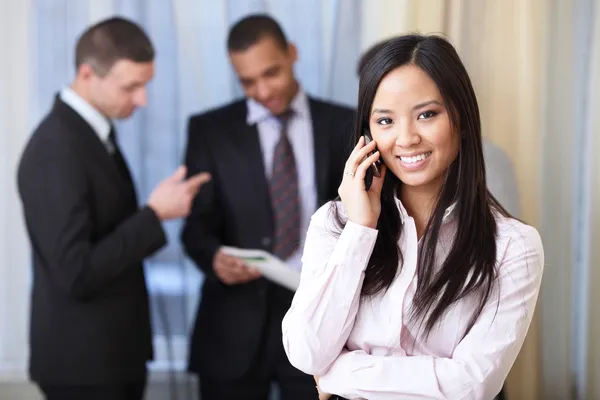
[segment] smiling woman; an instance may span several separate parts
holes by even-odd
[[[492,399],[498,393],[524,341],[538,296],[544,261],[543,248],[537,230],[512,218],[490,193],[486,186],[479,112],[476,97],[465,68],[450,43],[438,36],[405,35],[388,40],[376,51],[361,70],[355,136],[358,142],[347,162],[339,199],[324,206],[313,215],[306,240],[301,282],[283,324],[283,343],[292,365],[317,377],[323,399],[328,393],[349,398],[388,399],[402,398],[469,399]],[[382,160],[381,177],[369,176],[371,163]],[[368,144],[362,136],[365,132],[374,140]]]
[[[404,191],[412,192],[416,190],[425,195],[437,192],[444,179],[444,173],[457,156],[460,142],[460,134],[453,130],[451,120],[435,82],[419,67],[413,64],[409,64],[394,69],[383,78],[376,93],[369,123],[373,137],[387,166],[404,183],[402,187]]]

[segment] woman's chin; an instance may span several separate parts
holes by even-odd
[[[426,171],[415,172],[411,173],[408,173],[404,171],[392,171],[394,174],[404,185],[414,187],[424,186],[431,182],[429,175],[430,174],[422,173]]]

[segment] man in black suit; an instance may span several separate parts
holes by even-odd
[[[33,275],[30,328],[30,376],[49,400],[142,400],[146,378],[146,362],[152,358],[151,330],[148,299],[142,261],[166,243],[161,221],[186,216],[196,193],[209,176],[205,174],[184,180],[187,170],[183,167],[155,188],[145,206],[139,207],[129,171],[119,149],[111,120],[130,117],[135,108],[146,104],[146,85],[154,73],[154,51],[151,43],[140,27],[124,19],[112,18],[90,27],[79,39],[76,49],[76,77],[70,86],[60,91],[51,110],[36,129],[25,149],[18,170],[18,185],[33,253]]]
[[[271,251],[299,270],[304,237],[311,215],[319,206],[336,197],[348,152],[355,115],[353,110],[306,96],[294,76],[293,66],[297,58],[297,49],[286,38],[278,24],[268,16],[254,14],[233,25],[228,38],[229,57],[247,97],[220,108],[189,118],[186,164],[190,173],[209,171],[213,178],[195,200],[182,232],[182,240],[187,253],[203,272],[205,277],[201,300],[191,340],[189,369],[199,375],[201,400],[247,399],[266,400],[271,382],[277,382],[283,400],[317,398],[314,379],[291,367],[282,346],[281,321],[291,303],[293,292],[265,279],[238,259],[224,254],[220,246],[230,246]]]

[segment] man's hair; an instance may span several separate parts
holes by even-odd
[[[227,47],[229,51],[245,51],[260,40],[266,37],[270,37],[275,40],[278,45],[283,49],[287,49],[288,45],[287,39],[281,27],[273,18],[265,14],[254,14],[246,17],[237,22],[230,30],[227,41]]]
[[[127,60],[140,63],[153,61],[155,54],[153,46],[149,38],[141,27],[135,23],[124,18],[114,17],[99,22],[87,29],[80,37],[76,45],[75,58],[76,69],[83,64],[91,65],[96,74],[104,77],[118,60]]]

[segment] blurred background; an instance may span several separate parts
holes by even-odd
[[[600,146],[600,0],[133,0],[0,0],[0,399],[40,399],[36,391],[27,385],[27,332],[30,271],[29,248],[16,192],[15,173],[22,146],[41,117],[48,111],[55,93],[74,77],[74,40],[88,25],[111,15],[122,15],[137,21],[147,30],[157,49],[157,71],[149,90],[149,106],[119,127],[121,142],[133,173],[141,199],[180,163],[185,142],[185,123],[189,115],[224,103],[243,95],[227,60],[225,41],[229,25],[250,12],[268,12],[280,22],[290,40],[300,48],[297,75],[308,94],[355,106],[357,91],[356,63],[362,51],[383,38],[413,31],[444,34],[452,41],[466,65],[475,86],[482,115],[484,136],[510,156],[518,184],[512,191],[518,204],[520,218],[540,229],[545,247],[546,268],[536,315],[525,344],[506,384],[507,399],[600,399],[600,314],[594,311],[600,303],[600,167],[595,152]],[[151,365],[153,382],[167,382],[168,371],[184,371],[186,356],[187,336],[197,301],[202,276],[183,257],[178,238],[180,222],[169,223],[170,245],[146,263],[148,282],[152,292],[157,360]],[[167,318],[159,318],[158,307],[165,306]],[[155,393],[148,397],[167,398]]]

